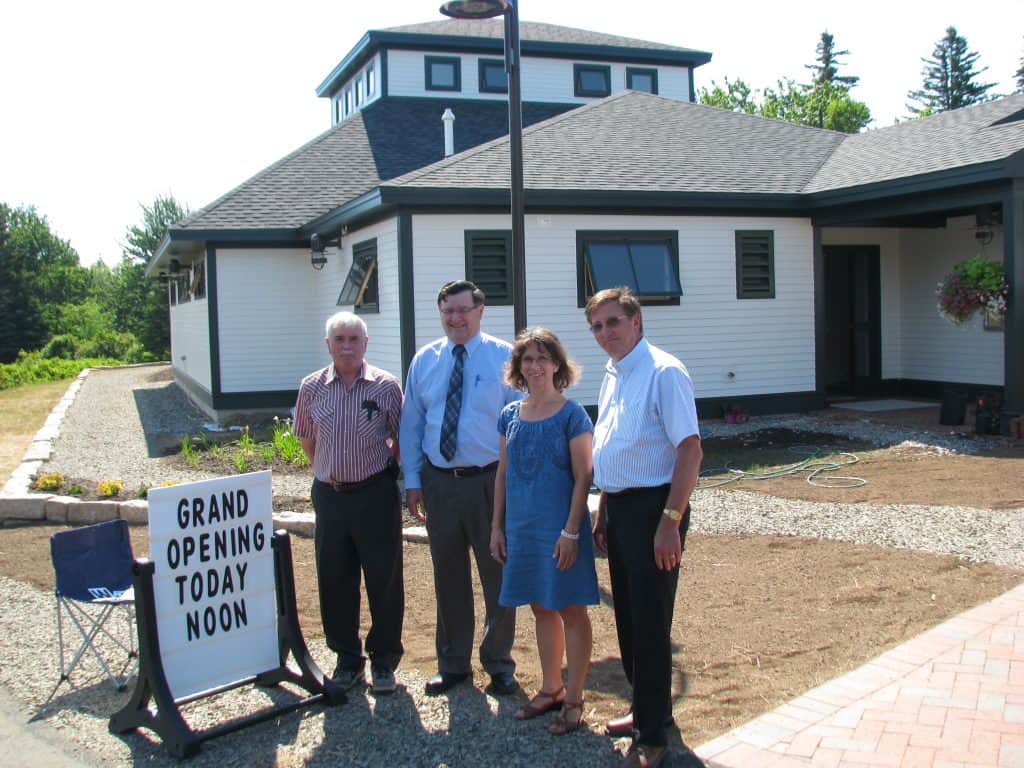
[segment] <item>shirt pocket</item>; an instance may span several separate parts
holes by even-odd
[[[364,440],[371,440],[384,437],[388,434],[387,417],[382,404],[378,399],[368,398],[363,400],[358,411],[356,430],[358,437]]]

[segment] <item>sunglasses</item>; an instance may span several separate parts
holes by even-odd
[[[598,322],[594,323],[589,326],[590,331],[594,334],[599,334],[606,329],[613,330],[619,327],[624,321],[628,321],[630,318],[626,315],[619,315],[608,318],[605,322]]]

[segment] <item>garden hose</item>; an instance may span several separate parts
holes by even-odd
[[[729,476],[712,482],[704,483],[698,482],[698,490],[716,488],[743,480],[767,480],[807,472],[806,481],[812,485],[825,488],[854,488],[866,485],[867,481],[863,478],[848,476],[824,475],[842,467],[852,465],[860,461],[856,455],[846,452],[840,452],[835,455],[846,460],[817,460],[821,454],[817,446],[795,445],[788,448],[789,452],[807,457],[795,463],[764,472],[758,472],[736,469],[726,464],[722,467],[701,469],[700,478],[727,472]]]

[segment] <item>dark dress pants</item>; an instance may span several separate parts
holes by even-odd
[[[679,568],[664,572],[656,567],[653,554],[654,535],[661,520],[669,488],[661,486],[606,498],[608,559],[616,625],[621,657],[626,676],[633,688],[632,712],[638,743],[650,746],[664,746],[667,742],[666,728],[672,721],[672,665],[671,632]]]
[[[313,481],[312,500],[316,514],[315,549],[322,621],[327,645],[338,655],[339,666],[347,670],[361,669],[366,665],[359,633],[360,609],[360,579],[364,574],[371,624],[364,646],[373,664],[395,670],[404,651],[401,639],[404,614],[404,590],[400,499],[396,480],[392,472],[384,472],[365,487],[350,491],[335,491],[330,484]]]
[[[475,625],[474,599],[469,554],[473,553],[482,588],[485,606],[484,628],[479,648],[480,660],[487,674],[515,671],[512,653],[515,631],[515,609],[501,606],[498,601],[501,588],[502,568],[489,552],[495,473],[493,469],[468,477],[457,477],[425,464],[421,473],[422,490],[426,507],[426,525],[433,566],[437,613],[436,646],[439,671],[443,673],[470,673]]]

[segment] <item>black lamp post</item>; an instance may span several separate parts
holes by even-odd
[[[504,16],[505,68],[508,78],[509,127],[510,147],[513,293],[514,323],[516,333],[525,328],[527,320],[526,298],[525,260],[524,190],[522,144],[522,114],[520,80],[520,53],[519,26],[516,0],[451,0],[440,7],[440,13],[458,19],[480,19]]]

